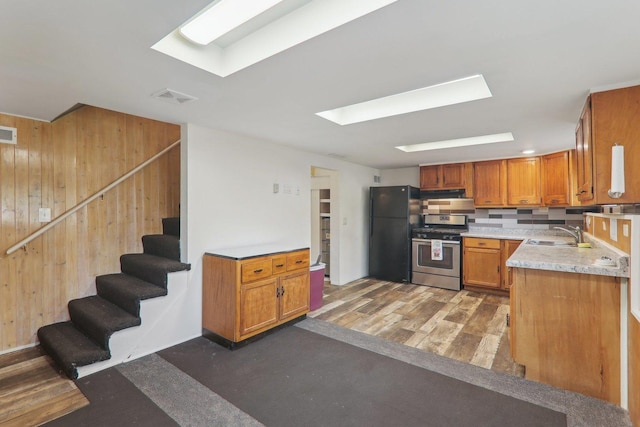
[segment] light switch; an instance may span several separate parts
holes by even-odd
[[[49,208],[39,208],[39,221],[40,223],[44,223],[51,222],[51,209]]]
[[[278,183],[274,183],[273,186],[273,192],[274,194],[279,192],[279,185]]]
[[[629,237],[629,225],[627,224],[623,224],[623,233],[624,237]]]

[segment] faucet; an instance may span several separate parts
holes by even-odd
[[[575,241],[576,244],[584,242],[583,237],[583,233],[580,227],[579,226],[573,227],[568,225],[563,227],[559,226],[554,227],[554,229],[556,229],[564,231],[568,233],[573,237],[574,237]]]

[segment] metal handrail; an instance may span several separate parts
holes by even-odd
[[[178,140],[173,143],[164,149],[142,163],[127,173],[95,193],[91,196],[65,212],[47,225],[35,231],[25,238],[6,250],[5,255],[9,255],[26,245],[58,224],[63,221],[68,217],[94,200],[102,196],[108,191],[115,187],[172,149],[182,141]]]

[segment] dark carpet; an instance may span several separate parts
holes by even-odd
[[[203,338],[198,338],[158,353],[163,358],[242,410],[267,426],[418,426],[567,426],[565,414],[470,384],[299,328],[290,327],[233,352],[225,349]]]
[[[88,426],[86,427],[110,426],[173,427],[179,425],[141,391],[114,368],[110,368],[75,381],[78,387],[89,400],[91,404],[46,424],[47,427]]]

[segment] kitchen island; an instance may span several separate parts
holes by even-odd
[[[302,319],[309,310],[309,248],[290,248],[276,244],[270,244],[212,250],[205,253],[203,260],[203,312],[202,319],[203,335],[231,349],[243,345],[273,329]]]
[[[511,314],[511,350],[514,361],[525,366],[525,376],[530,379],[595,397],[621,405],[621,333],[625,333],[625,328],[621,328],[621,313],[626,313],[626,282],[629,275],[629,255],[586,234],[592,248],[582,248],[566,245],[566,241],[548,245],[541,245],[526,239],[507,261],[507,266],[514,268],[514,284],[510,293]]]

